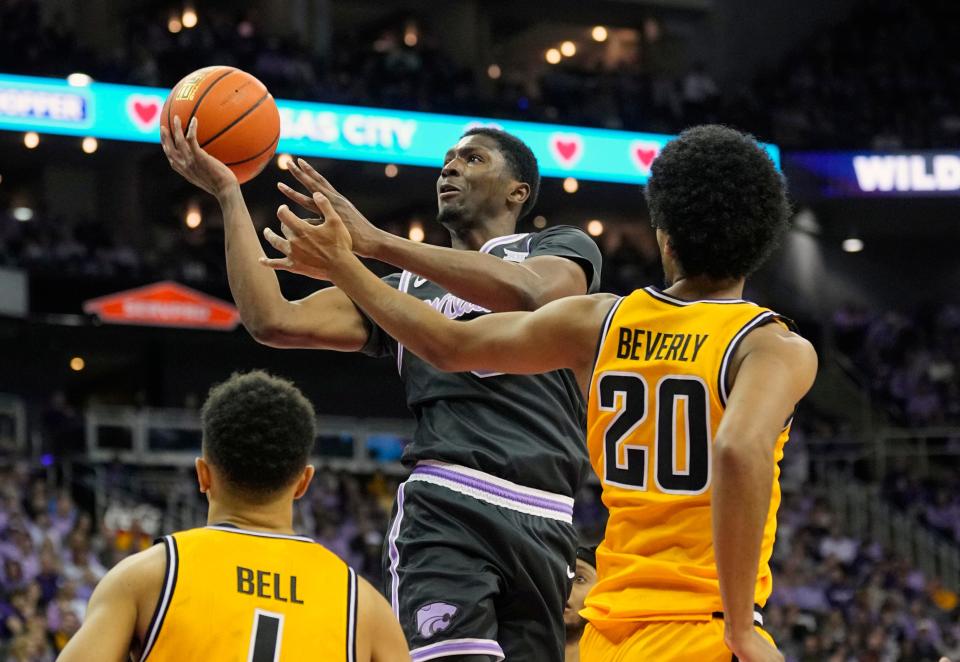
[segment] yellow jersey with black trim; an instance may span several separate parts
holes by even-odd
[[[745,300],[682,301],[653,288],[640,289],[616,302],[605,319],[588,398],[588,446],[592,464],[602,484],[602,500],[610,512],[604,539],[597,550],[598,582],[588,595],[582,615],[598,628],[635,621],[706,620],[723,609],[713,548],[711,508],[712,444],[723,415],[728,389],[729,362],[742,338],[753,329],[770,322],[790,323],[772,311]],[[761,607],[772,591],[769,561],[775,537],[777,509],[780,501],[779,466],[775,464],[772,496],[764,530],[755,597]],[[776,441],[775,460],[779,463],[789,431],[789,424]]]
[[[357,576],[339,557],[309,538],[250,531],[227,525],[213,525],[167,535],[158,541],[165,546],[167,562],[164,584],[142,648],[141,662],[185,662],[190,659],[246,662],[354,661],[356,657]]]

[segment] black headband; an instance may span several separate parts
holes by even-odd
[[[597,568],[596,559],[596,546],[589,547],[581,546],[577,548],[576,554],[577,558],[587,563],[595,569]]]

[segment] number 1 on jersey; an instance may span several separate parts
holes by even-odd
[[[711,460],[708,393],[706,385],[698,378],[686,376],[665,376],[658,382],[656,390],[656,419],[654,448],[655,458],[655,481],[658,491],[669,494],[700,494],[709,486]],[[610,371],[601,375],[597,383],[600,410],[618,412],[609,425],[604,435],[604,482],[628,489],[647,491],[647,458],[649,443],[628,443],[630,436],[646,419],[649,408],[647,401],[651,394],[645,379],[638,373]],[[686,468],[679,470],[677,455],[679,443],[677,408],[683,402],[682,426],[687,452]]]
[[[284,615],[259,609],[255,611],[247,662],[279,662],[280,654]]]

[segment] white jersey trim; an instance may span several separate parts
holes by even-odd
[[[152,618],[148,635],[143,647],[140,662],[144,662],[148,657],[155,644],[171,602],[176,582],[178,563],[178,550],[172,535],[167,535],[162,538],[165,547],[167,564],[165,576],[160,599],[156,612]]]

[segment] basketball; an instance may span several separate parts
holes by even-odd
[[[280,117],[275,101],[265,86],[255,77],[241,70],[227,66],[212,66],[200,69],[186,76],[173,87],[161,111],[161,123],[172,133],[174,116],[178,116],[185,132],[192,118],[197,117],[197,139],[200,146],[231,169],[241,183],[247,182],[260,173],[275,152],[280,136]]]

